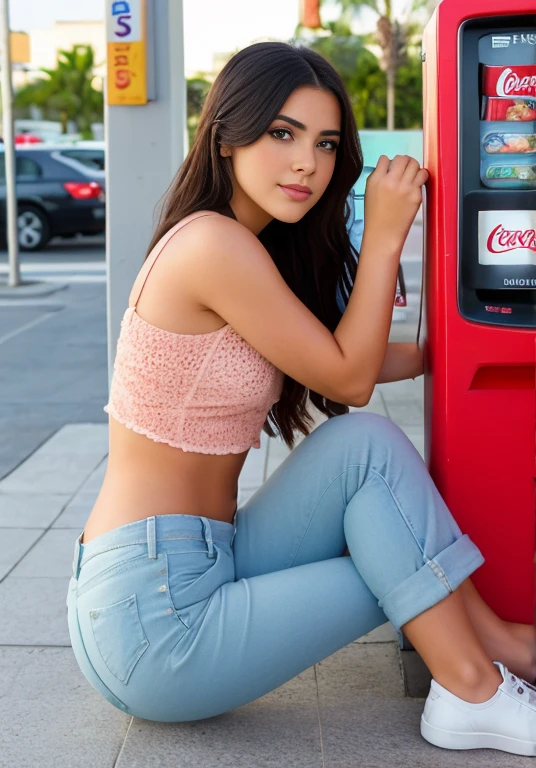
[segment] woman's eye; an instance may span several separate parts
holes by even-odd
[[[290,130],[283,128],[281,129],[276,129],[269,131],[270,135],[271,135],[275,138],[280,138],[274,135],[276,134],[287,134],[292,135]]]
[[[281,134],[285,135],[287,134],[292,138],[292,133],[289,129],[283,128],[278,129],[269,130],[269,134],[277,140],[286,140],[281,137],[275,134]],[[324,148],[334,151],[338,148],[338,142],[331,140],[325,140],[319,143],[325,145],[327,144],[332,146]]]
[[[327,140],[320,143],[326,144],[330,144],[331,146],[331,150],[333,150],[333,151],[337,149],[339,145],[338,142],[337,142],[333,140]]]

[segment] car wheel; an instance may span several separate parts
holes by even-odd
[[[25,251],[36,251],[42,249],[46,244],[50,238],[50,228],[48,220],[46,216],[42,210],[36,207],[27,205],[22,205],[18,207],[17,223],[18,227],[18,242],[20,250]]]

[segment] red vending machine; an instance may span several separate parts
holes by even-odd
[[[424,139],[424,165],[431,172],[425,202],[425,453],[427,466],[439,490],[463,531],[469,534],[482,551],[487,562],[471,577],[483,598],[505,620],[532,623],[535,618],[536,431],[536,7],[534,0],[442,0],[427,25],[423,41]]]

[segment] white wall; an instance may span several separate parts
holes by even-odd
[[[95,62],[97,66],[94,72],[103,76],[105,72],[106,48],[104,25],[104,21],[97,21],[93,22],[56,22],[54,26],[46,29],[35,29],[30,32],[30,63],[33,70],[41,67],[54,68],[56,64],[58,50],[63,49],[70,50],[74,44],[91,45],[95,52]]]

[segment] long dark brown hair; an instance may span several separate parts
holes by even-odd
[[[295,89],[306,86],[330,92],[337,98],[341,109],[341,135],[333,175],[326,190],[318,202],[297,223],[286,223],[274,218],[258,235],[289,287],[317,318],[333,333],[343,314],[336,300],[337,287],[342,288],[341,296],[349,296],[355,277],[358,255],[350,242],[346,224],[350,213],[346,198],[363,168],[363,158],[350,102],[339,74],[321,55],[307,48],[280,42],[263,42],[248,46],[234,55],[220,72],[205,99],[195,139],[184,161],[165,195],[158,224],[148,250],[147,255],[168,230],[191,213],[202,210],[211,210],[236,218],[229,204],[233,193],[230,158],[219,155],[219,143],[235,148],[251,145],[262,137]],[[271,423],[290,449],[295,445],[294,430],[309,435],[315,419],[307,410],[308,397],[317,409],[329,418],[350,411],[347,405],[334,402],[285,375],[281,398],[268,413],[263,429],[271,438],[276,435]]]

